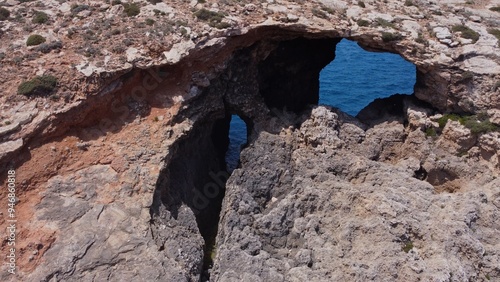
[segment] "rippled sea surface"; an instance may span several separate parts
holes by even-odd
[[[348,114],[355,115],[376,98],[381,98],[390,96],[394,94],[412,94],[416,78],[416,73],[415,66],[398,55],[389,53],[384,53],[368,52],[359,47],[355,42],[343,39],[337,46],[335,60],[324,68],[320,74],[320,99],[319,103],[333,106],[339,108]]]
[[[336,46],[336,59],[323,69],[320,75],[320,98],[319,103],[336,107],[351,115],[355,115],[376,98],[388,97],[394,94],[411,94],[416,80],[416,73],[415,66],[396,54],[369,52],[365,51],[354,42],[344,39]],[[246,129],[245,124],[238,116],[233,116],[231,121],[230,134],[230,143],[226,158],[229,171],[234,170],[238,164],[240,149],[246,142]]]

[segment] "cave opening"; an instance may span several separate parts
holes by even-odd
[[[247,144],[247,140],[248,130],[246,125],[244,121],[237,115],[232,115],[230,124],[229,133],[229,145],[227,149],[225,157],[227,169],[230,174],[238,167],[240,158],[239,160],[240,153],[243,147]]]
[[[416,82],[416,66],[402,58],[400,55],[386,52],[375,52],[367,51],[362,48],[354,41],[343,39],[336,45],[335,58],[320,72],[320,87],[319,104],[323,104],[336,107],[349,114],[355,116],[370,103],[379,98],[387,98],[394,94],[412,94],[414,86]]]

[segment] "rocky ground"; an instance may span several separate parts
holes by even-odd
[[[10,275],[2,264],[1,281],[195,281],[209,277],[213,281],[302,281],[306,280],[499,281],[499,182],[500,68],[499,51],[500,1],[395,1],[331,1],[248,1],[32,1],[0,0],[0,82],[0,182],[7,187],[7,169],[16,169],[16,276]],[[341,37],[357,41],[366,50],[396,52],[417,66],[415,96],[376,101],[354,118],[330,108],[308,106],[317,102],[319,70],[332,59],[336,43]],[[249,126],[249,145],[242,153],[241,167],[227,180],[221,158],[226,145],[229,115],[238,113]],[[31,93],[22,83],[34,79],[44,87]],[[1,203],[0,225],[7,226],[7,201]],[[40,34],[45,42],[27,47],[28,36]],[[8,252],[7,238],[1,244],[2,256]],[[7,199],[7,189],[0,189],[0,199]]]
[[[213,276],[215,281],[477,281],[494,281],[499,278],[500,271],[499,226],[498,222],[500,197],[498,168],[491,167],[491,163],[469,155],[457,156],[448,144],[458,141],[448,134],[432,137],[426,136],[422,129],[403,125],[402,120],[384,121],[368,128],[359,122],[334,109],[318,107],[311,110],[298,128],[285,128],[278,134],[260,132],[258,139],[242,151],[242,167],[234,172],[228,182],[217,240],[217,251]],[[462,131],[450,123],[446,128],[455,132]],[[406,113],[415,113],[415,105],[408,105]],[[440,187],[454,187],[450,192]]]

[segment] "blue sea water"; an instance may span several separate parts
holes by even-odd
[[[362,49],[355,42],[344,39],[336,46],[336,58],[320,72],[320,96],[319,103],[336,107],[353,116],[375,99],[388,97],[394,94],[411,94],[416,80],[416,67],[396,54],[369,52]],[[234,170],[238,164],[241,147],[246,143],[246,125],[238,116],[233,115],[231,120],[229,137],[230,143],[226,156],[226,160],[230,173]]]
[[[239,160],[239,155],[242,147],[247,141],[247,129],[245,124],[243,120],[236,115],[233,115],[231,119],[229,136],[230,140],[229,148],[226,153],[226,157],[227,169],[231,172],[237,167]]]
[[[416,70],[415,66],[398,55],[389,53],[369,52],[364,50],[360,47],[355,42],[344,39],[336,46],[336,58],[320,72],[320,96],[319,103],[336,107],[351,115],[355,115],[362,109],[375,99],[388,97],[394,94],[412,94],[414,85],[416,80]]]

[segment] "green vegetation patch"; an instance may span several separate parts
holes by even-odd
[[[62,48],[63,47],[62,42],[58,41],[50,43],[43,43],[39,45],[35,48],[35,50],[45,54],[48,53],[49,53],[53,50],[58,50]]]
[[[210,22],[218,23],[222,21],[224,17],[224,14],[217,12],[208,10],[204,8],[202,8],[194,13],[194,14],[198,19],[203,21]]]
[[[404,4],[406,6],[414,6],[415,5],[413,1],[411,0],[406,0]]]
[[[424,37],[422,33],[418,33],[418,36],[416,40],[414,40],[418,43],[422,44],[426,46],[429,44],[427,40]]]
[[[500,31],[499,29],[491,28],[493,29],[488,29],[488,32],[496,37],[498,41],[499,40],[500,42]]]
[[[480,36],[479,33],[464,25],[455,25],[452,27],[452,31],[455,32],[459,32],[461,33],[461,37],[466,39],[470,39],[474,42],[473,43],[477,42]]]
[[[331,8],[324,5],[322,5],[321,7],[321,11],[322,10],[330,14],[334,14],[335,12],[335,10]]]
[[[225,14],[224,14],[220,12],[211,11],[204,8],[202,8],[194,13],[195,16],[200,20],[207,22],[210,26],[215,27],[220,29],[229,27],[230,25],[229,23],[223,22],[221,21],[225,18]]]
[[[414,246],[412,241],[408,241],[402,248],[403,251],[407,253],[412,249],[413,249]]]
[[[27,46],[35,46],[44,43],[46,40],[43,36],[35,34],[31,35],[30,35],[27,40],[26,43]]]
[[[489,119],[481,119],[477,117],[479,116],[468,116],[463,118],[463,123],[461,122],[464,126],[471,130],[471,133],[476,134],[483,134],[488,132],[497,131],[498,127],[494,124],[489,121]]]
[[[360,19],[357,22],[358,26],[364,27],[369,26],[370,22],[368,20]]]
[[[223,29],[231,27],[231,24],[226,22],[223,22],[219,23],[213,26],[219,29]]]
[[[468,81],[473,80],[474,76],[474,73],[469,71],[466,71],[462,73],[461,77],[461,81]]]
[[[497,6],[489,8],[489,10],[497,12],[500,12],[500,6]]]
[[[439,128],[443,129],[449,120],[458,121],[462,125],[469,129],[473,134],[483,134],[488,132],[497,131],[499,130],[499,127],[489,121],[488,117],[484,114],[472,115],[466,115],[462,116],[455,114],[445,114],[438,120]]]
[[[124,11],[125,12],[127,16],[131,17],[136,16],[140,14],[140,7],[135,3],[126,3],[122,5],[124,6]]]
[[[57,78],[53,76],[49,75],[44,75],[42,76],[38,76],[32,79],[33,80],[26,81],[20,84],[18,88],[18,94],[29,96],[33,96],[37,95],[41,96],[45,96],[51,93],[56,89],[57,85]]]
[[[428,137],[435,137],[437,136],[437,132],[436,132],[435,128],[429,127],[431,128],[427,128],[425,131],[425,135]]]
[[[500,90],[500,81],[497,81],[493,87],[494,92],[495,91]]]
[[[313,15],[319,18],[326,19],[328,19],[328,16],[326,12],[321,9],[313,8],[312,7],[311,11]]]
[[[379,17],[380,18],[376,18],[374,23],[376,27],[377,26],[380,26],[386,28],[395,28],[394,24],[384,19]]]
[[[382,38],[383,42],[388,42],[400,40],[402,37],[401,35],[397,33],[383,32],[382,33]]]
[[[77,4],[73,4],[71,7],[71,12],[74,14],[76,14],[80,12],[85,10],[89,10],[90,8],[90,6],[85,4],[80,4],[82,5]]]
[[[0,21],[4,21],[8,19],[10,15],[10,14],[9,10],[6,9],[2,7],[0,7]]]
[[[48,15],[45,13],[41,11],[36,11],[34,14],[32,21],[33,23],[38,24],[42,24],[46,23],[49,19]]]
[[[449,120],[458,121],[460,120],[460,116],[456,114],[445,114],[440,118],[438,119],[438,123],[440,128],[443,129]]]

